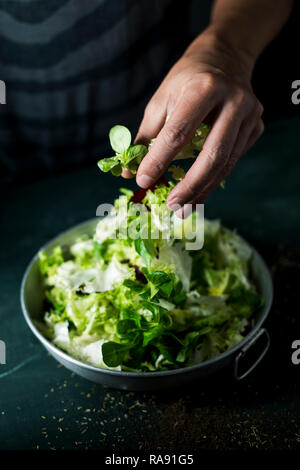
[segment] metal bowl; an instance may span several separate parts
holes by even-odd
[[[240,343],[221,354],[207,361],[188,367],[168,371],[140,373],[117,371],[113,371],[96,367],[83,362],[72,357],[57,347],[45,338],[35,325],[34,320],[42,320],[44,292],[39,268],[38,253],[33,257],[24,274],[21,287],[21,303],[24,316],[27,323],[33,333],[53,357],[67,368],[91,381],[111,387],[120,389],[141,391],[162,389],[184,385],[189,382],[210,376],[225,368],[230,369],[237,380],[241,380],[249,374],[261,360],[268,350],[270,339],[268,333],[262,326],[268,315],[272,304],[273,296],[273,285],[269,270],[262,258],[254,248],[249,245],[252,251],[250,266],[251,274],[259,292],[264,299],[264,306],[254,313],[255,325]],[[75,242],[77,238],[84,234],[93,235],[99,217],[83,223],[72,228],[55,237],[41,249],[49,253],[55,245],[69,246]],[[260,344],[259,354],[246,370],[241,371],[241,362],[248,351],[252,348],[261,337],[256,347]]]

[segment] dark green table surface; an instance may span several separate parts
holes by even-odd
[[[99,449],[117,452],[135,450],[195,451],[201,449],[300,449],[300,367],[291,363],[291,343],[300,337],[300,260],[298,246],[300,230],[299,210],[300,204],[300,118],[269,124],[264,136],[240,163],[228,180],[226,190],[218,189],[205,204],[206,217],[219,217],[228,227],[235,227],[261,251],[272,270],[275,286],[275,302],[266,325],[271,335],[272,345],[268,355],[254,373],[243,382],[235,383],[229,374],[203,383],[196,383],[188,389],[149,394],[109,390],[76,376],[57,364],[34,338],[23,319],[19,299],[21,278],[29,260],[42,245],[59,232],[95,215],[96,208],[101,202],[111,202],[118,192],[118,186],[127,184],[116,178],[101,174],[97,167],[71,173],[8,191],[2,197],[1,229],[0,338],[7,343],[7,365],[0,365],[0,449]]]

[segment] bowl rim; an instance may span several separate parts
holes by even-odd
[[[243,348],[256,334],[266,319],[270,311],[273,302],[274,290],[273,283],[270,271],[263,258],[253,246],[239,234],[237,234],[249,247],[258,260],[266,275],[266,282],[268,285],[270,294],[268,299],[265,299],[265,303],[261,308],[261,313],[259,319],[251,330],[242,341],[220,354],[208,360],[190,366],[164,371],[134,372],[112,370],[94,366],[75,358],[56,346],[44,336],[35,325],[29,313],[25,304],[25,288],[29,272],[38,260],[39,252],[47,249],[52,245],[54,245],[57,239],[82,226],[88,225],[99,220],[99,217],[95,217],[75,225],[61,232],[51,239],[40,248],[31,259],[27,266],[22,278],[20,293],[20,301],[23,315],[27,324],[36,338],[41,342],[46,349],[50,350],[53,354],[78,367],[83,368],[95,373],[118,377],[139,378],[150,379],[156,377],[164,377],[192,372],[196,370],[209,366],[220,360],[227,358]],[[222,226],[225,230],[232,231],[226,227]]]

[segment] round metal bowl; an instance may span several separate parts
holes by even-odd
[[[264,299],[264,306],[254,313],[255,325],[240,343],[221,354],[207,361],[192,366],[169,371],[138,373],[109,370],[95,367],[74,358],[58,348],[44,337],[35,325],[34,320],[42,320],[44,294],[39,267],[38,254],[35,255],[27,268],[22,280],[21,291],[21,303],[24,316],[27,323],[33,333],[53,357],[67,368],[91,381],[115,388],[129,390],[154,390],[180,386],[192,381],[207,377],[225,368],[231,369],[234,376],[237,380],[243,379],[255,368],[268,350],[270,339],[267,332],[262,326],[270,310],[273,298],[273,285],[269,270],[262,258],[254,248],[250,246],[252,253],[250,264],[251,274],[259,292]],[[51,251],[54,245],[70,246],[76,239],[84,234],[92,235],[99,218],[87,221],[64,232],[53,239],[41,249],[47,252]],[[241,372],[241,360],[254,345],[261,337],[260,353],[247,369]]]

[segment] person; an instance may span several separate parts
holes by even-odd
[[[167,203],[171,211],[188,203],[203,202],[233,168],[241,156],[247,152],[263,132],[262,106],[254,95],[251,85],[251,76],[257,59],[265,47],[278,34],[292,11],[293,0],[214,0],[209,25],[188,44],[191,38],[187,32],[187,12],[191,2],[167,0],[91,0],[84,2],[77,0],[33,0],[24,4],[9,1],[0,5],[0,72],[7,88],[7,104],[0,107],[1,174],[9,181],[34,173],[80,166],[83,161],[95,161],[106,147],[107,132],[113,124],[123,124],[135,130],[138,120],[142,118],[135,142],[147,143],[156,136],[155,142],[141,164],[136,176],[138,185],[145,189],[159,178],[179,150],[191,136],[201,122],[210,121],[211,129],[201,154],[191,166],[185,177],[170,193]],[[209,3],[198,1],[198,10]],[[123,177],[131,177],[130,173],[123,171]]]

